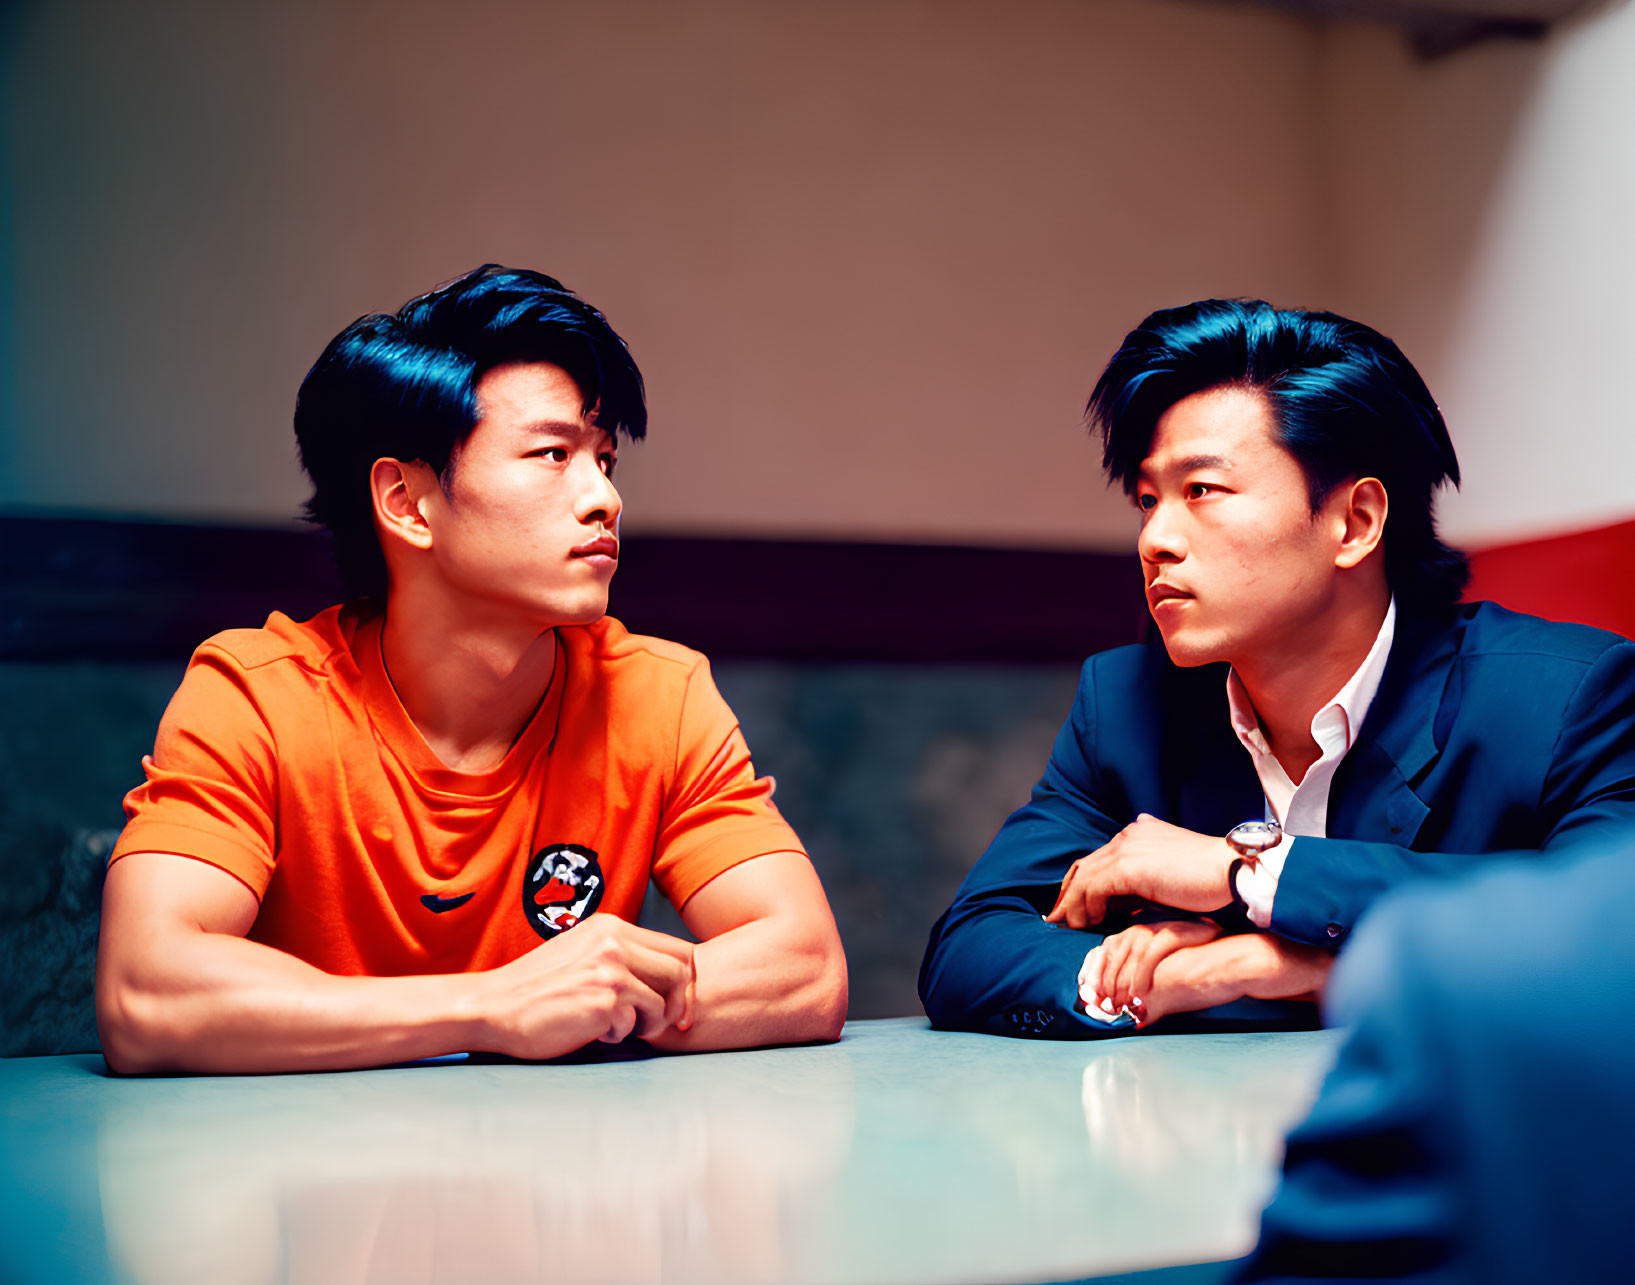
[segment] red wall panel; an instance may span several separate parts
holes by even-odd
[[[1557,620],[1579,622],[1635,637],[1635,519],[1611,525],[1542,539],[1488,547],[1471,552],[1472,579],[1465,598],[1491,600],[1511,608]]]

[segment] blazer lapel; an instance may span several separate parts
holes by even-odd
[[[1458,706],[1457,684],[1450,682],[1463,635],[1462,621],[1454,626],[1402,613],[1384,677],[1355,744],[1340,765],[1331,790],[1327,832],[1332,837],[1412,846],[1430,810],[1413,788],[1440,753],[1438,729],[1444,729]]]

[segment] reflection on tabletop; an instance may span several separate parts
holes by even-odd
[[[1056,1280],[1237,1257],[1252,1246],[1258,1212],[1274,1181],[1282,1133],[1310,1103],[1334,1050],[1334,1032],[1151,1036],[1081,1044],[929,1031],[923,1018],[851,1023],[837,1045],[576,1065],[456,1064],[349,1073],[255,1077],[107,1078],[98,1058],[49,1058],[0,1061],[0,1222],[8,1228],[5,1258],[27,1281],[108,1280],[152,1285],[270,1283],[723,1282],[913,1285]]]
[[[1152,1041],[1124,1040],[1084,1067],[1081,1104],[1092,1153],[1119,1170],[1125,1179],[1117,1204],[1134,1208],[1164,1202],[1177,1230],[1213,1224],[1231,1232],[1227,1257],[1245,1254],[1257,1238],[1260,1211],[1272,1195],[1282,1158],[1284,1134],[1309,1111],[1318,1089],[1309,1064],[1303,1060],[1264,1058],[1239,1068],[1174,1062]],[[1230,1187],[1246,1188],[1244,1198],[1222,1207],[1216,1192]],[[1229,1074],[1231,1086],[1223,1092],[1222,1072]]]
[[[608,1067],[424,1067],[360,1076],[291,1077],[259,1083],[275,1090],[247,1109],[241,1082],[204,1079],[160,1105],[127,1098],[101,1117],[99,1133],[100,1184],[110,1255],[139,1282],[326,1282],[772,1280],[784,1278],[779,1211],[835,1169],[851,1140],[852,1094],[848,1062],[813,1050],[789,1050],[797,1089],[766,1079],[749,1086],[723,1073],[716,1057]],[[664,1093],[644,1095],[641,1071],[660,1070]],[[428,1079],[442,1076],[457,1094],[443,1098]]]
[[[1147,1036],[1081,1043],[1013,1040],[975,1035],[931,1034],[948,1052],[919,1058],[908,1089],[892,1097],[858,1091],[858,1143],[846,1172],[852,1224],[845,1242],[861,1256],[842,1262],[840,1280],[995,1281],[1059,1280],[1240,1257],[1253,1247],[1261,1209],[1275,1186],[1285,1130],[1307,1112],[1333,1054],[1333,1032],[1284,1032],[1260,1034]],[[856,1163],[867,1137],[877,1153],[873,1166]]]

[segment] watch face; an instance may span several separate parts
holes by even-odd
[[[1226,836],[1228,844],[1242,854],[1252,855],[1274,846],[1281,840],[1282,834],[1281,826],[1275,821],[1246,821],[1234,827]]]

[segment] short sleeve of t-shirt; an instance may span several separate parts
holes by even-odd
[[[260,899],[273,872],[277,824],[277,764],[272,734],[238,663],[222,649],[207,644],[196,653],[161,721],[153,754],[143,760],[146,780],[127,795],[124,805],[128,820],[109,861],[136,852],[174,853],[203,860],[239,878]]]
[[[660,818],[654,853],[653,877],[673,904],[680,907],[713,878],[733,866],[760,855],[784,851],[805,852],[800,841],[772,801],[774,782],[771,777],[757,777],[738,722],[713,682],[707,661],[700,660],[689,676],[678,725],[675,772]]]

